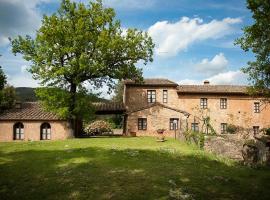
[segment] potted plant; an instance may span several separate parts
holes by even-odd
[[[166,141],[165,140],[165,134],[164,136],[165,129],[158,129],[157,132],[158,134],[157,141],[162,142]]]

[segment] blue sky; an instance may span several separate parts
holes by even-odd
[[[249,61],[254,59],[253,54],[244,52],[238,47],[233,45],[235,39],[242,34],[241,28],[252,23],[251,13],[246,7],[246,2],[241,0],[151,0],[104,0],[105,6],[115,8],[118,18],[121,22],[123,28],[138,28],[148,32],[152,37],[156,45],[154,57],[154,62],[143,67],[144,76],[148,78],[152,77],[167,78],[182,84],[200,84],[207,78],[213,84],[247,84],[246,76],[239,70]],[[0,55],[0,63],[8,77],[9,83],[15,86],[23,86],[34,87],[38,86],[38,82],[33,80],[30,75],[25,69],[30,65],[19,56],[14,56],[10,51],[11,48],[8,41],[8,37],[13,37],[19,34],[22,35],[28,34],[33,35],[40,25],[43,13],[49,15],[57,10],[61,1],[53,0],[0,0]],[[85,0],[81,0],[78,2],[88,2]],[[139,62],[138,67],[143,66]]]

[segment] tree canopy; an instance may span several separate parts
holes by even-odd
[[[5,74],[4,75],[4,70],[3,72],[1,65],[0,67],[0,90],[2,90],[7,82],[7,78]]]
[[[3,71],[1,65],[0,68],[0,112],[5,111],[3,110],[11,108],[14,105],[16,96],[14,87],[7,85],[7,78]]]
[[[247,51],[251,50],[255,55],[255,61],[249,61],[243,71],[249,75],[249,79],[252,83],[254,87],[252,88],[251,92],[256,93],[262,93],[265,97],[270,98],[270,90],[269,92],[270,86],[270,0],[247,0],[247,8],[251,10],[254,21],[253,25],[247,26],[243,29],[244,35],[236,40],[236,44],[240,46],[243,50]]]
[[[101,87],[106,83],[111,89],[115,79],[142,79],[142,70],[136,67],[137,61],[142,61],[145,65],[152,60],[154,45],[150,36],[145,32],[135,29],[128,29],[124,31],[121,26],[120,21],[115,19],[115,11],[111,8],[105,8],[100,0],[93,2],[89,1],[88,5],[81,3],[70,2],[69,0],[63,0],[58,11],[50,16],[44,16],[39,30],[37,30],[35,38],[19,36],[12,40],[12,50],[14,54],[21,53],[26,61],[31,61],[31,65],[29,69],[35,79],[39,80],[41,85],[46,87],[38,90],[38,95],[46,106],[59,113],[64,117],[71,119],[81,116],[81,112],[86,105],[78,100],[79,96],[87,93],[86,87],[87,83],[94,87]],[[52,94],[55,99],[56,105],[50,103]],[[65,95],[55,88],[60,88],[66,92]],[[65,103],[61,103],[64,97]]]

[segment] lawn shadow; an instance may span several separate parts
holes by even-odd
[[[0,152],[0,193],[1,199],[115,199],[119,200],[124,199],[170,199],[169,194],[169,190],[176,190],[179,188],[189,194],[193,195],[194,199],[269,199],[270,177],[269,173],[266,169],[256,170],[236,165],[229,165],[202,155],[186,155],[163,150],[155,151],[154,150],[105,148],[93,147],[85,148],[64,148],[61,150],[37,150],[19,151],[6,153]]]

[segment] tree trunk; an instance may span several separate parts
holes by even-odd
[[[73,129],[73,133],[75,137],[78,137],[80,133],[80,131],[79,120],[76,113],[74,112],[76,103],[76,97],[77,85],[73,83],[71,83],[70,88],[70,96],[71,94],[70,103],[69,111],[70,113],[70,118],[71,128]]]

